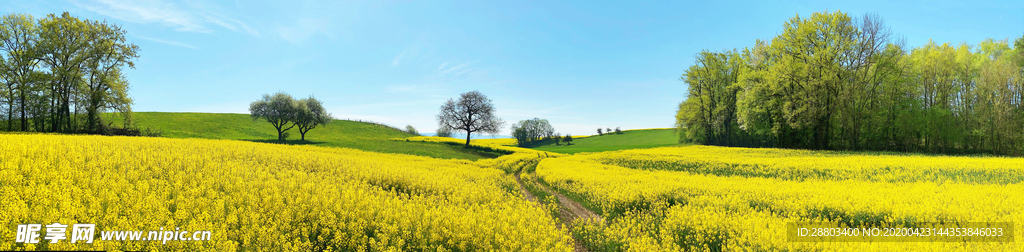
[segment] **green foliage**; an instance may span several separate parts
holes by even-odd
[[[420,135],[416,129],[412,126],[407,124],[405,132],[409,134],[418,136]]]
[[[124,67],[134,68],[134,60],[139,57],[137,46],[128,42],[126,38],[127,31],[115,24],[105,22],[79,19],[66,12],[60,15],[50,14],[39,20],[24,14],[7,14],[0,19],[0,65],[6,109],[8,130],[51,132],[67,132],[104,133],[106,128],[99,115],[108,111],[116,111],[123,116],[122,121],[130,123],[132,99],[128,96],[129,84],[123,72]],[[14,115],[18,116],[18,127],[14,126]],[[129,129],[131,125],[124,125],[121,129]]]
[[[252,102],[249,109],[251,118],[254,121],[262,119],[270,123],[277,131],[277,138],[280,142],[287,138],[286,131],[296,126],[293,122],[297,119],[300,109],[295,100],[289,95],[283,92],[279,92],[272,95],[264,94],[261,100]]]
[[[665,146],[678,145],[674,129],[645,129],[641,130],[628,130],[622,131],[622,134],[608,134],[603,137],[589,137],[573,139],[571,135],[566,135],[563,140],[568,145],[555,145],[549,143],[534,147],[534,149],[559,153],[564,153],[569,154],[583,152],[596,152],[617,150],[660,147]]]
[[[291,140],[283,141],[273,140],[277,133],[276,129],[267,123],[252,120],[248,114],[191,113],[145,112],[135,112],[135,123],[138,127],[159,131],[163,137],[176,138],[198,138],[243,140],[248,141],[350,148],[385,153],[395,153],[444,158],[452,158],[474,160],[494,157],[494,154],[444,144],[417,142],[393,141],[388,139],[410,137],[413,136],[382,124],[344,120],[336,120],[329,124],[321,125],[318,134],[312,135],[305,140]],[[122,119],[114,114],[103,114],[104,119],[119,124]]]
[[[741,51],[701,52],[682,78],[689,85],[687,99],[680,104],[676,117],[680,141],[715,145],[854,150],[921,151],[944,153],[985,153],[1024,155],[1024,112],[1024,66],[1024,37],[1015,41],[1014,49],[1009,46],[1009,41],[988,39],[975,46],[962,43],[957,45],[929,43],[909,51],[893,37],[877,15],[868,15],[856,20],[841,12],[819,12],[805,19],[797,16],[784,23],[783,32],[769,42],[758,40],[755,45]]]
[[[516,123],[511,126],[512,135],[517,141],[519,147],[524,147],[535,144],[539,141],[547,140],[554,136],[554,129],[546,119],[533,118],[533,119],[522,120]]]
[[[436,134],[436,136],[441,137],[451,137],[453,132],[452,131],[451,129],[443,128],[438,128]]]
[[[306,133],[320,125],[329,123],[333,119],[331,114],[327,112],[320,101],[311,96],[308,98],[297,101],[296,106],[296,117],[294,120],[295,127],[296,125],[301,135],[301,140],[305,140]]]

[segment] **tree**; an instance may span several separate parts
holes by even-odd
[[[86,72],[83,68],[84,63],[90,58],[91,46],[93,32],[90,23],[71,16],[67,11],[59,16],[51,14],[40,20],[40,39],[37,45],[40,62],[47,67],[52,76],[48,90],[51,104],[50,109],[50,132],[67,132],[74,130],[74,119],[71,111],[78,85]]]
[[[473,132],[482,132],[496,134],[504,124],[503,120],[495,116],[495,110],[491,100],[478,91],[473,91],[461,94],[458,101],[450,99],[440,108],[440,112],[437,116],[439,128],[462,131],[466,133],[466,142],[465,147],[469,147],[471,136]]]
[[[116,25],[104,22],[86,21],[91,27],[92,45],[83,66],[83,71],[86,78],[85,88],[87,119],[86,130],[96,133],[103,124],[99,114],[109,107],[123,113],[130,113],[132,100],[127,96],[128,84],[127,79],[122,73],[121,69],[126,66],[134,69],[133,59],[138,58],[138,46],[126,42],[126,32]]]
[[[571,143],[573,139],[571,135],[572,134],[566,134],[566,135],[563,140],[567,145],[571,145]]]
[[[405,132],[409,134],[416,135],[420,135],[416,129],[412,126],[407,124]]]
[[[437,137],[451,137],[452,135],[452,131],[451,129],[443,128],[438,128],[436,134]]]
[[[327,113],[320,100],[315,99],[313,96],[297,101],[296,113],[296,117],[294,120],[294,126],[297,126],[301,136],[301,140],[305,140],[305,136],[307,132],[315,128],[319,125],[329,123],[332,119],[331,114]]]
[[[563,137],[562,137],[561,133],[555,133],[553,138],[555,142],[556,146],[559,145]]]
[[[622,134],[622,133],[619,127],[616,127],[614,131],[616,135],[617,134]]]
[[[264,94],[262,99],[251,103],[249,110],[254,121],[262,118],[272,124],[278,132],[278,140],[281,141],[285,140],[285,132],[296,126],[295,124],[287,125],[293,122],[298,112],[297,103],[291,96],[282,92],[279,92],[272,95]]]
[[[38,61],[35,53],[35,45],[38,40],[38,26],[33,17],[26,14],[9,14],[0,18],[0,51],[4,52],[0,57],[0,71],[7,97],[7,118],[8,130],[13,129],[13,116],[16,101],[20,110],[21,131],[27,130],[26,111],[26,97],[29,89],[31,75]]]
[[[512,125],[511,128],[513,135],[517,140],[519,146],[526,146],[531,143],[537,141],[549,139],[554,136],[554,130],[553,128],[546,119],[532,118],[534,119],[522,120]]]
[[[602,130],[601,128],[597,128],[597,132],[599,135],[603,135]]]

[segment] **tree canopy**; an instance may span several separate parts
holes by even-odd
[[[99,114],[111,110],[119,112],[125,117],[126,127],[131,123],[131,106],[133,102],[128,94],[129,84],[124,74],[124,67],[134,68],[134,60],[139,57],[139,47],[126,41],[126,31],[116,24],[97,21],[79,19],[66,12],[60,15],[51,14],[38,20],[27,14],[9,14],[0,18],[0,76],[4,85],[0,85],[5,108],[7,130],[58,132],[79,132],[102,133],[107,130]],[[18,122],[15,127],[15,114]]]
[[[694,64],[680,78],[688,84],[687,99],[680,104],[676,119],[682,141],[716,145],[850,150],[922,151],[944,153],[984,153],[1024,155],[1024,106],[1024,36],[1015,40],[1013,49],[1007,40],[987,39],[976,45],[931,42],[921,47],[909,49],[889,31],[879,16],[869,14],[858,19],[839,11],[815,13],[805,18],[797,16],[784,23],[782,33],[769,41],[757,40],[753,47],[719,52],[704,51],[696,55]]]
[[[466,142],[465,146],[469,148],[469,145],[472,133],[479,132],[497,134],[505,123],[502,119],[495,116],[495,110],[491,100],[478,91],[472,91],[461,94],[458,101],[451,99],[441,106],[439,114],[437,116],[439,130],[452,130],[466,132]]]
[[[511,130],[514,138],[516,138],[519,146],[526,146],[532,142],[554,137],[555,131],[546,119],[533,118],[533,119],[522,120],[512,125]]]

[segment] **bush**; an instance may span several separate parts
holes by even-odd
[[[416,129],[412,126],[407,124],[405,132],[409,134],[415,135],[418,136],[420,135]]]
[[[437,130],[436,135],[438,137],[451,137],[452,135],[452,130],[447,128],[442,127]]]

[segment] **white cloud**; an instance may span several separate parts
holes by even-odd
[[[177,31],[187,32],[210,33],[214,32],[206,24],[211,23],[240,33],[244,32],[259,37],[259,32],[242,22],[211,11],[201,6],[193,4],[186,8],[182,8],[176,4],[159,0],[137,0],[133,1],[119,0],[71,0],[72,4],[90,11],[124,21],[143,24],[156,23],[173,28]]]
[[[160,43],[165,44],[181,47],[189,48],[191,49],[198,50],[199,48],[190,44],[185,43],[176,41],[166,40],[160,39],[141,36],[136,35],[134,36],[142,39]]]

